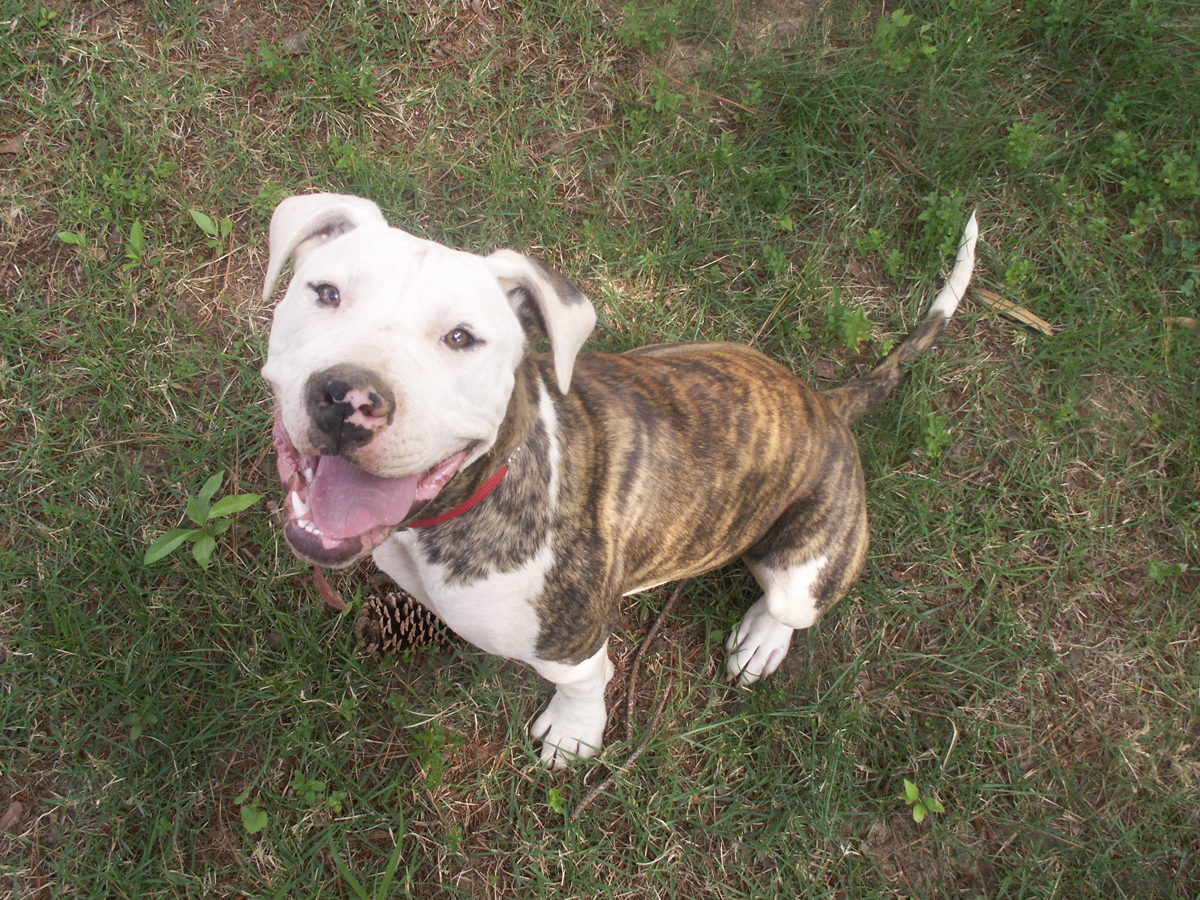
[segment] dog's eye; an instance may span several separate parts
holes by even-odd
[[[465,349],[477,343],[477,339],[468,331],[462,328],[455,328],[443,336],[442,340],[447,346],[457,350]]]
[[[333,285],[326,283],[323,283],[312,286],[316,294],[318,303],[322,306],[334,308],[338,306],[340,302],[340,295],[338,289]]]

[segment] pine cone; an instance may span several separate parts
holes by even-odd
[[[447,648],[451,642],[451,637],[443,622],[406,592],[397,589],[368,597],[363,606],[355,627],[359,647],[378,661],[383,655],[428,646],[441,650]]]

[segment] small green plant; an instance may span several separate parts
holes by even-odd
[[[117,208],[131,213],[137,210],[143,210],[152,205],[155,198],[155,189],[158,173],[153,170],[132,171],[114,161],[101,175],[101,184],[105,196],[113,202],[110,211]]]
[[[860,253],[866,254],[870,253],[881,252],[883,248],[888,242],[888,234],[884,229],[878,228],[869,228],[865,237],[860,238],[858,242],[858,248]]]
[[[851,309],[836,303],[826,307],[824,325],[826,333],[848,350],[855,351],[858,347],[859,343],[869,338],[872,330],[871,324],[865,313],[858,309]]]
[[[1161,586],[1165,586],[1168,580],[1181,576],[1187,572],[1187,565],[1179,563],[1163,563],[1157,560],[1150,560],[1148,574],[1152,581]]]
[[[1041,138],[1036,127],[1032,125],[1021,123],[1012,123],[1008,129],[1008,136],[1005,147],[1005,156],[1009,163],[1018,170],[1028,169],[1035,158]]]
[[[305,809],[319,806],[324,807],[336,813],[340,813],[349,795],[344,791],[327,792],[327,785],[325,781],[298,774],[291,783],[291,789]]]
[[[352,141],[341,142],[333,138],[329,145],[329,151],[335,169],[352,178],[362,177],[370,170],[371,162],[364,154],[357,143]]]
[[[1130,239],[1136,239],[1145,233],[1157,220],[1160,214],[1166,212],[1161,196],[1155,195],[1148,200],[1140,200],[1136,203],[1133,211],[1129,218],[1129,231],[1123,238]]]
[[[1013,261],[1006,267],[1004,278],[1006,285],[1011,289],[1021,289],[1032,280],[1033,272],[1033,263],[1024,257]]]
[[[902,271],[905,265],[903,253],[897,248],[893,248],[888,254],[885,259],[884,266],[885,271],[890,277],[894,277]]]
[[[787,274],[789,267],[789,261],[787,255],[782,251],[770,245],[766,245],[763,249],[763,258],[765,267],[770,274],[775,277],[781,277]]]
[[[272,44],[261,40],[258,45],[258,51],[257,58],[249,61],[249,66],[269,83],[276,86],[288,83],[297,75],[297,67],[291,59],[291,55],[285,46],[281,44]]]
[[[249,796],[252,788],[248,786],[233,802],[241,806],[240,812],[244,828],[249,835],[253,835],[262,831],[267,827],[269,819],[268,813],[260,807],[260,800],[257,796],[251,800]]]
[[[918,221],[925,223],[924,235],[925,241],[943,255],[956,253],[961,235],[964,217],[961,212],[966,198],[960,191],[956,190],[947,195],[935,191],[923,198],[925,207],[918,216]]]
[[[658,72],[654,81],[649,86],[649,90],[653,103],[653,107],[656,112],[672,117],[687,100],[686,95],[673,89],[671,84],[663,74]]]
[[[135,219],[130,229],[130,234],[126,244],[126,259],[125,268],[136,268],[142,266],[145,260],[145,242],[144,229],[140,219]]]
[[[566,805],[566,801],[561,789],[557,787],[550,787],[548,794],[548,804],[555,813],[561,815],[565,813]]]
[[[916,784],[908,779],[904,779],[904,792],[902,797],[912,808],[913,821],[919,824],[923,821],[928,813],[945,813],[944,805],[934,797],[922,796]]]
[[[782,334],[788,336],[793,340],[799,342],[806,342],[812,339],[811,330],[807,322],[798,315],[786,323],[782,328]]]
[[[728,133],[722,133],[721,137],[713,149],[713,161],[716,167],[721,168],[734,164],[738,156],[738,148]]]
[[[299,774],[293,781],[292,788],[305,806],[310,807],[316,804],[319,799],[323,801],[326,789],[326,783],[321,780],[308,778]]]
[[[261,495],[255,494],[230,495],[213,502],[213,498],[221,486],[224,476],[224,471],[210,477],[195,496],[189,497],[186,508],[187,515],[196,527],[172,529],[159,537],[146,550],[143,561],[145,565],[154,564],[173,552],[185,542],[193,542],[192,556],[206,570],[216,547],[216,538],[229,529],[231,522],[229,517],[254,505],[262,499]]]
[[[861,254],[879,253],[884,255],[884,270],[889,276],[894,277],[904,269],[906,264],[903,253],[897,248],[893,247],[884,254],[885,247],[891,242],[891,238],[885,230],[880,228],[870,228],[865,237],[858,239],[858,249]]]
[[[763,101],[764,95],[763,82],[756,80],[746,83],[746,91],[743,104],[753,109],[759,107]]]
[[[268,823],[268,814],[257,805],[257,800],[241,806],[241,815],[246,832],[252,835],[264,830]]]
[[[622,12],[623,18],[618,28],[619,35],[629,43],[639,46],[647,53],[653,55],[663,50],[678,31],[681,18],[678,0],[670,0],[664,3],[650,3],[631,0],[624,7]]]
[[[336,814],[341,813],[348,798],[348,793],[345,791],[336,790],[329,793],[325,800],[325,804],[330,810]]]
[[[36,3],[32,13],[34,21],[34,26],[37,30],[41,30],[51,25],[58,16],[57,12],[47,7],[40,3]]]
[[[928,39],[932,24],[926,23],[913,27],[914,17],[901,8],[878,20],[873,41],[873,46],[880,61],[893,72],[898,74],[907,71],[916,63],[932,60],[937,54],[937,47]]]
[[[121,724],[129,728],[129,742],[136,742],[146,728],[152,726],[157,723],[158,719],[157,715],[150,711],[131,712],[121,719]]]
[[[355,721],[359,718],[359,707],[360,703],[356,697],[347,696],[343,698],[338,707],[338,712],[347,723]]]
[[[1127,118],[1128,95],[1124,92],[1118,91],[1106,102],[1103,117],[1106,122],[1113,125],[1121,125],[1125,123]]]
[[[1200,243],[1191,224],[1183,221],[1175,221],[1170,224],[1170,230],[1163,243],[1162,252],[1179,274],[1180,278],[1179,291],[1184,298],[1191,300],[1196,297],[1200,283]]]
[[[465,738],[460,735],[447,732],[439,720],[434,720],[427,731],[418,732],[413,736],[419,746],[415,755],[417,761],[425,772],[424,783],[427,790],[441,785],[448,755],[465,744]]]
[[[219,222],[201,211],[190,207],[188,213],[197,226],[208,236],[208,246],[217,253],[221,252],[230,238],[233,230],[233,220],[227,216]]]
[[[1050,0],[1044,14],[1040,19],[1039,24],[1045,28],[1047,36],[1053,39],[1065,39],[1069,35],[1078,32],[1084,14],[1083,8],[1070,0]]]
[[[73,232],[63,231],[59,231],[56,236],[59,240],[69,245],[82,247],[86,244],[86,240],[83,236]]]
[[[376,100],[376,81],[370,71],[364,68],[338,70],[333,76],[331,88],[334,94],[353,107],[363,109],[372,106]]]
[[[952,437],[945,418],[938,415],[932,415],[927,418],[922,426],[922,435],[927,455],[932,459],[938,459],[946,448],[952,443]]]
[[[1200,197],[1200,162],[1184,152],[1175,151],[1162,164],[1157,179],[1163,194],[1169,199],[1193,200]]]
[[[1130,133],[1122,130],[1113,134],[1104,152],[1104,159],[1108,166],[1115,171],[1119,172],[1131,169],[1148,158],[1148,153],[1135,139]]]

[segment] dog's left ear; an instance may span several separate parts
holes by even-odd
[[[486,260],[518,314],[525,309],[533,313],[540,320],[550,344],[559,390],[565,394],[568,390],[576,356],[593,329],[596,319],[594,307],[587,297],[557,271],[531,258],[510,250],[500,250],[489,255]]]
[[[263,289],[263,299],[268,300],[285,263],[294,254],[298,260],[304,253],[355,228],[367,225],[388,225],[376,203],[359,197],[329,193],[316,193],[286,198],[280,202],[272,216],[269,242],[270,256]]]

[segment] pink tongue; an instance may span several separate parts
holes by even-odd
[[[309,502],[313,523],[325,536],[337,540],[358,536],[379,527],[396,525],[406,517],[413,503],[419,475],[396,479],[388,479],[373,475],[340,457],[322,456],[319,461],[309,493]]]

